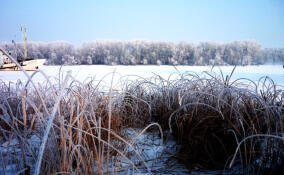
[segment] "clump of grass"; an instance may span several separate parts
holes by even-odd
[[[143,79],[134,82],[128,89],[127,93],[134,94],[136,98],[150,105],[149,107],[135,108],[140,105],[138,101],[132,101],[131,107],[139,110],[135,113],[142,113],[150,108],[152,119],[160,124],[165,129],[169,129],[177,139],[178,143],[182,145],[181,153],[179,159],[183,160],[191,168],[200,168],[213,170],[227,168],[229,162],[232,158],[239,143],[244,139],[253,135],[262,134],[272,135],[280,137],[283,135],[284,104],[283,89],[277,87],[271,79],[267,77],[261,78],[258,83],[245,79],[231,80],[232,75],[224,77],[223,75],[219,76],[206,72],[206,76],[199,76],[192,73],[180,74],[178,78],[165,80],[159,76],[155,76],[147,81]],[[284,165],[284,146],[283,139],[279,139],[263,137],[252,137],[240,145],[235,163],[243,174],[265,174],[271,172]],[[133,92],[133,89],[138,90]]]
[[[135,172],[139,172],[141,168],[150,170],[145,162],[143,166],[143,159],[133,147],[134,143],[129,140],[124,139],[125,131],[123,125],[126,123],[120,115],[121,98],[119,94],[110,92],[107,96],[103,91],[99,90],[100,82],[94,82],[82,83],[71,78],[70,82],[66,79],[71,75],[67,75],[64,81],[59,80],[58,84],[51,83],[49,79],[44,83],[34,86],[28,82],[24,84],[19,83],[16,87],[8,86],[2,82],[0,92],[1,92],[0,103],[0,151],[2,159],[0,162],[0,173],[9,173],[10,166],[16,166],[14,173],[37,174],[103,174],[118,171],[118,169],[112,167],[118,159],[111,157],[119,157],[124,159]],[[126,146],[132,148],[142,163],[142,167],[138,169],[134,163],[127,156]],[[43,72],[37,72],[42,74],[46,77]],[[127,122],[134,122],[130,120]]]
[[[121,101],[119,108],[120,115],[123,117],[123,126],[128,127],[132,127],[141,128],[145,127],[152,122],[151,113],[151,107],[149,103],[149,96],[146,95],[148,95],[142,87],[143,86],[136,85],[134,86],[133,84],[129,85],[127,84],[125,88],[120,95]]]

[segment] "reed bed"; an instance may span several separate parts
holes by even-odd
[[[64,76],[60,75],[61,79],[57,79],[57,83],[51,83],[50,79],[42,72],[36,72],[43,75],[46,79],[45,83],[35,84],[31,80],[24,84],[20,80],[15,84],[0,82],[0,152],[1,156],[0,165],[0,174],[99,174],[115,174],[120,171],[119,166],[123,159],[124,169],[131,168],[133,173],[143,171],[150,172],[150,169],[145,162],[140,152],[135,149],[135,140],[126,135],[126,130],[128,126],[134,126],[129,119],[127,126],[120,111],[121,95],[111,89],[106,93],[100,89],[106,89],[100,85],[101,81],[95,82],[91,80],[87,83],[82,83],[73,79],[70,73]],[[136,154],[135,164],[127,154],[129,149]],[[151,124],[146,128],[161,127],[157,124]],[[139,168],[137,167],[136,162],[139,162]]]
[[[135,113],[142,113],[149,108],[151,109],[151,120],[158,122],[165,130],[169,130],[175,137],[177,141],[182,147],[177,157],[192,169],[224,170],[224,174],[228,173],[245,174],[275,174],[283,173],[284,157],[283,118],[284,120],[284,94],[283,87],[279,87],[268,77],[263,77],[257,82],[245,79],[231,80],[234,69],[230,75],[224,76],[221,72],[218,76],[211,72],[204,72],[204,76],[197,75],[193,73],[178,74],[178,78],[170,79],[165,79],[159,76],[155,76],[148,80],[142,79],[135,81],[124,90],[142,101],[131,100],[133,108],[138,109]],[[146,102],[151,106],[142,108],[140,101]],[[237,167],[237,171],[225,171],[233,166]],[[135,107],[140,105],[140,109]]]
[[[42,74],[46,79],[45,83],[35,84],[32,80],[32,75],[26,84],[19,81],[15,84],[0,83],[0,172],[4,174],[11,172],[21,174],[123,174],[127,168],[129,173],[133,174],[141,172],[149,174],[163,174],[162,170],[158,172],[149,166],[142,150],[140,150],[136,143],[144,132],[158,130],[160,138],[166,142],[169,137],[174,136],[177,145],[181,146],[179,152],[171,156],[187,166],[189,170],[222,170],[220,174],[268,174],[283,173],[284,157],[284,93],[283,88],[278,86],[268,77],[263,77],[257,82],[245,79],[231,80],[232,75],[226,76],[205,71],[204,76],[191,73],[182,74],[178,73],[166,79],[156,75],[148,79],[138,78],[133,81],[126,81],[119,92],[108,86],[108,91],[104,92],[105,87],[101,87],[101,81],[91,81],[84,83],[76,80],[68,73],[64,76],[60,75],[56,83],[52,83],[44,73],[39,71],[34,73]],[[140,128],[141,133],[132,138],[129,134],[129,128]],[[135,153],[135,159],[129,155]]]

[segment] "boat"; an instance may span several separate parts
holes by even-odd
[[[16,59],[12,57],[11,53],[7,53],[4,49],[0,48],[0,71],[19,71],[23,69],[27,71],[35,71],[40,69],[43,65],[46,60],[47,59],[40,59],[28,58],[27,55],[27,41],[26,32],[26,28],[24,25],[24,33],[25,49],[24,56]],[[16,43],[13,42],[15,46],[16,48]],[[18,66],[19,64],[20,66],[20,67]]]

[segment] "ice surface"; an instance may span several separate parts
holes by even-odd
[[[176,66],[177,70],[172,66],[151,66],[153,65],[145,66],[117,66],[95,65],[81,65],[79,66],[63,66],[61,69],[61,66],[45,66],[40,70],[43,72],[49,77],[53,77],[53,81],[59,78],[59,74],[60,70],[64,73],[70,70],[72,71],[72,76],[76,79],[82,81],[88,81],[92,79],[99,80],[104,80],[105,85],[110,85],[111,80],[113,71],[115,74],[115,85],[118,84],[122,76],[123,77],[128,76],[127,79],[135,79],[140,76],[145,78],[153,76],[155,74],[162,76],[164,78],[168,78],[171,74],[178,73],[193,72],[199,74],[204,71],[211,71],[211,70],[217,74],[220,74],[220,69],[225,76],[230,74],[234,67],[235,66],[216,66],[212,68],[212,66]],[[284,70],[282,65],[263,65],[259,66],[237,66],[235,71],[231,79],[246,78],[255,81],[264,76],[268,76],[273,79],[276,83],[280,85],[284,85]],[[0,71],[0,79],[6,82],[11,81],[15,83],[19,78],[22,81],[27,81],[27,77],[22,72],[18,71]],[[40,82],[46,79],[41,75],[41,73],[37,73],[32,79],[36,82]],[[33,72],[28,72],[29,76],[33,74]]]
[[[176,143],[173,138],[168,139],[165,141],[162,140],[158,131],[145,132],[141,134],[142,129],[129,128],[126,133],[130,138],[131,144],[135,147],[136,153],[130,146],[126,150],[129,159],[138,167],[140,172],[134,171],[133,172],[132,165],[128,163],[124,158],[120,158],[122,163],[118,174],[141,174],[145,175],[152,174],[163,174],[167,175],[176,174],[188,174],[189,170],[175,158],[173,156],[179,151],[179,147]],[[145,163],[148,166],[151,172],[148,172],[145,167]],[[136,155],[138,151],[139,155]]]

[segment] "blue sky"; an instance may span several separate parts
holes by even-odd
[[[27,25],[28,40],[48,42],[62,40],[70,42],[77,46],[86,41],[98,40],[102,39],[125,40],[143,39],[152,40],[161,40],[177,42],[182,41],[197,43],[203,41],[226,42],[238,40],[255,40],[261,43],[263,47],[284,47],[284,0],[176,0],[44,0],[0,0],[1,7],[0,14],[1,25],[0,34],[0,42],[15,40],[22,41],[22,35],[20,31],[20,27],[23,23]]]

